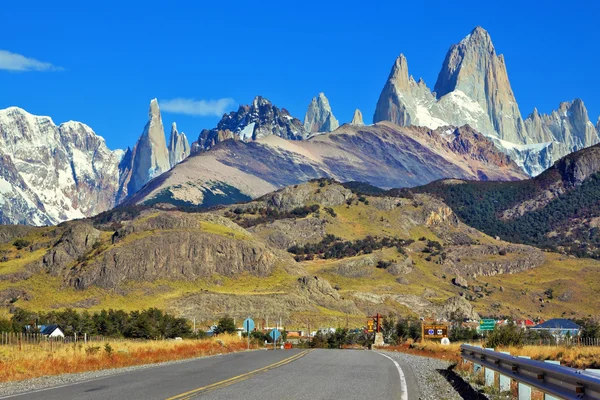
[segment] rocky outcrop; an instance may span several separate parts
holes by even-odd
[[[0,112],[0,222],[4,223],[40,225],[55,224],[65,220],[84,217],[96,214],[114,206],[116,194],[118,190],[119,174],[118,166],[123,152],[109,150],[103,138],[97,136],[89,126],[78,122],[70,121],[57,126],[50,117],[36,116],[16,107],[11,107]]]
[[[354,112],[353,117],[351,123],[351,125],[359,126],[363,126],[364,125],[362,113],[359,109],[356,109]]]
[[[494,129],[501,139],[516,143],[528,143],[527,133],[514,94],[510,85],[503,55],[497,55],[488,32],[481,27],[477,27],[459,43],[451,47],[446,56],[434,88],[438,99],[452,92],[459,91],[478,104],[488,116]]]
[[[312,243],[319,242],[325,235],[325,221],[320,219],[312,218],[310,219],[290,219],[278,220],[267,224],[263,224],[247,229],[251,232],[264,239],[269,244],[280,249],[285,250],[295,245],[302,246],[308,243]]]
[[[456,274],[456,276],[464,276],[472,278],[479,276],[490,276],[502,274],[512,274],[521,272],[538,267],[545,262],[544,254],[538,249],[530,246],[507,244],[506,246],[494,245],[485,245],[453,246],[446,249],[446,256],[444,263],[447,267],[448,272]]]
[[[149,120],[146,125],[131,154],[131,165],[126,168],[128,172],[127,176],[123,179],[124,186],[121,190],[121,200],[133,194],[149,181],[170,169],[169,153],[166,144],[163,124],[157,99],[153,99],[150,104],[149,111]]]
[[[353,196],[351,191],[340,185],[326,185],[316,192],[312,185],[306,184],[295,187],[288,187],[269,195],[264,198],[265,205],[284,211],[290,211],[296,208],[311,204],[318,204],[322,207],[332,207],[344,204],[349,199]]]
[[[95,229],[91,224],[86,222],[82,223],[71,223],[58,241],[47,253],[43,258],[42,263],[43,267],[49,272],[54,275],[61,274],[77,260],[81,260],[87,253],[91,251],[99,240],[101,232]]]
[[[308,136],[300,120],[291,116],[285,108],[279,108],[275,106],[268,100],[258,95],[250,105],[241,105],[237,112],[232,112],[224,116],[215,128],[211,130],[206,129],[201,132],[197,142],[199,151],[207,150],[214,146],[218,143],[228,139],[233,139],[247,142],[256,140],[270,135],[274,135],[290,140],[300,140]]]
[[[168,149],[169,159],[169,163],[171,168],[177,164],[182,161],[190,155],[190,147],[186,136],[183,132],[180,134],[178,133],[176,123],[173,123],[172,125]]]
[[[331,132],[339,127],[339,122],[334,116],[328,100],[324,93],[321,92],[317,97],[314,97],[309,105],[305,116],[303,125],[305,130],[310,133],[325,132]]]

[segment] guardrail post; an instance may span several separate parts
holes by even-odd
[[[475,375],[479,373],[482,369],[482,365],[474,362],[473,365],[473,374]],[[476,347],[483,348],[479,346],[478,346],[474,346]]]
[[[560,399],[551,395],[544,393],[544,400],[560,400]],[[560,365],[560,361],[549,360],[545,360],[546,363],[548,363],[556,365]]]
[[[493,387],[495,383],[495,371],[491,369],[487,368],[485,368],[484,373],[485,382],[485,386],[488,386]],[[489,350],[494,351],[494,349],[492,348],[486,348],[486,350]]]
[[[518,400],[531,400],[531,393],[532,391],[530,386],[523,384],[519,382],[518,385]],[[526,356],[518,356],[519,358],[530,359],[530,357]]]
[[[505,375],[501,374],[500,373],[499,380],[499,389],[501,393],[504,392],[510,392],[511,388],[511,378]],[[508,352],[501,352],[501,353],[510,355],[510,353]]]

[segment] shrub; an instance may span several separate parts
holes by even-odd
[[[104,347],[104,350],[106,354],[110,357],[112,356],[114,351],[110,343],[106,343]]]
[[[85,349],[86,354],[89,356],[97,354],[100,350],[100,346],[90,346]]]
[[[514,346],[519,347],[524,345],[525,337],[525,332],[520,328],[513,323],[506,325],[496,326],[492,332],[488,336],[485,347],[494,348],[501,346]]]
[[[30,245],[31,243],[30,241],[20,238],[13,242],[13,246],[14,246],[19,250],[20,250]]]
[[[234,322],[233,318],[229,317],[230,316],[226,316],[219,319],[216,329],[214,331],[215,334],[226,333],[231,333],[229,334],[236,332],[237,329]]]

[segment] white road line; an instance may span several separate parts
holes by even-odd
[[[398,363],[390,357],[384,354],[378,352],[377,354],[381,354],[380,355],[385,357],[392,361],[395,365],[398,371],[400,379],[402,393],[401,394],[401,400],[408,400],[408,389],[406,381],[405,376],[402,369]]]

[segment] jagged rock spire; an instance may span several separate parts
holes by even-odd
[[[127,181],[127,194],[131,195],[141,188],[145,183],[170,169],[169,155],[166,143],[162,119],[157,99],[153,99],[150,103],[149,112],[149,120],[146,125],[142,134],[133,150],[132,159],[131,175]]]
[[[357,108],[354,112],[353,117],[351,123],[351,125],[363,126],[364,125],[363,118],[361,111],[358,109]]]
[[[446,56],[434,88],[438,99],[451,92],[460,91],[479,104],[488,115],[496,132],[500,135],[500,138],[515,143],[527,143],[527,133],[509,80],[503,55],[497,55],[489,34],[486,30],[478,26],[458,44],[451,46]]]
[[[308,133],[325,132],[329,132],[339,128],[339,123],[333,114],[328,100],[324,93],[321,92],[317,97],[314,97],[308,107],[304,120],[304,128]]]
[[[180,134],[178,133],[176,124],[174,121],[172,124],[170,137],[168,150],[169,154],[169,160],[171,168],[186,158],[190,155],[190,148],[189,143],[186,136],[183,132]]]
[[[402,99],[406,95],[412,92],[411,83],[408,72],[408,66],[406,58],[402,53],[397,58],[392,68],[385,85],[380,95],[372,122],[390,121],[402,126],[407,126],[411,124],[413,115],[410,105]]]

